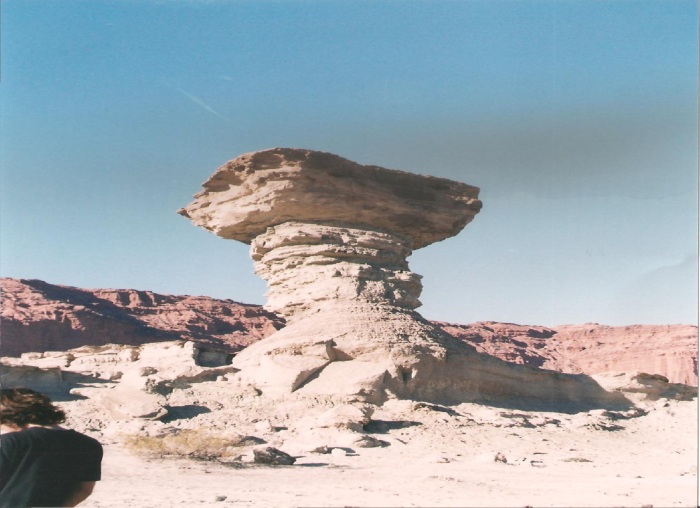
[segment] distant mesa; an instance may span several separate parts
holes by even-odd
[[[5,356],[18,356],[26,352],[62,351],[77,347],[103,345],[111,343],[131,345],[178,340],[193,341],[204,349],[212,349],[231,355],[283,327],[284,320],[258,306],[195,296],[175,296],[128,289],[85,289],[51,284],[40,280],[1,278],[0,282],[2,293],[2,313],[0,321],[0,355]]]

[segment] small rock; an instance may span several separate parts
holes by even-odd
[[[242,436],[236,443],[237,446],[245,446],[265,444],[266,442],[265,440],[255,436]]]
[[[260,432],[270,432],[274,431],[274,427],[269,420],[263,420],[256,423],[255,424],[255,429]]]
[[[325,454],[331,454],[331,450],[327,445],[323,445],[310,450],[309,454],[310,453]]]
[[[373,407],[367,404],[361,405],[354,405],[347,404],[338,406],[326,411],[317,417],[311,424],[311,428],[329,428],[346,429],[358,432],[362,431],[364,426],[369,423],[373,411]]]
[[[495,455],[494,460],[494,462],[508,463],[508,461],[505,455],[500,452],[499,452]]]
[[[600,423],[593,423],[585,425],[585,427],[594,430],[600,430],[612,432],[622,430],[626,427],[616,424],[608,423]]]
[[[296,460],[294,457],[273,447],[267,447],[253,450],[253,461],[260,464],[279,465],[292,465]]]
[[[330,452],[332,456],[338,457],[342,457],[347,456],[347,451],[341,448],[333,448]]]
[[[354,445],[358,447],[363,448],[383,447],[390,446],[388,442],[378,439],[372,436],[364,435],[366,436],[362,436],[353,442]]]
[[[221,502],[226,500],[227,498],[228,497],[224,495],[222,496],[216,496],[215,501],[217,502]]]

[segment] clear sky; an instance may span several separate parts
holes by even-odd
[[[250,303],[264,303],[265,283],[253,274],[247,245],[218,238],[176,214],[218,166],[242,153],[273,147],[297,147],[329,151],[358,162],[454,179],[480,187],[484,209],[460,235],[417,251],[409,258],[411,269],[425,277],[421,313],[427,318],[463,323],[485,320],[547,325],[592,322],[612,324],[697,322],[698,118],[698,9],[696,0],[533,1],[525,0],[334,1],[122,0],[3,0],[1,6],[2,70],[0,128],[1,275],[6,277],[39,278],[52,283],[92,288],[135,288],[175,294],[205,295]]]

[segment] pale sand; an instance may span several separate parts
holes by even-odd
[[[646,416],[616,422],[625,428],[615,431],[590,429],[586,423],[600,421],[588,413],[573,414],[508,412],[532,416],[541,423],[532,428],[516,424],[523,418],[497,418],[504,411],[466,403],[455,408],[459,414],[422,410],[406,416],[420,424],[373,435],[391,444],[381,448],[355,448],[356,455],[341,455],[304,453],[293,466],[232,468],[218,464],[173,459],[143,460],[115,444],[105,446],[103,477],[92,497],[82,504],[85,508],[199,506],[291,507],[391,507],[408,506],[457,507],[565,507],[695,507],[698,501],[697,466],[697,400],[691,402],[657,401]],[[396,421],[401,415],[384,408],[373,415],[373,420]],[[559,419],[560,423],[541,424],[542,416]],[[498,452],[506,456],[508,463],[493,461]]]

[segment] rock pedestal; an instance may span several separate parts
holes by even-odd
[[[400,235],[366,229],[332,226],[311,223],[287,222],[270,228],[254,239],[251,246],[251,256],[255,262],[255,272],[267,281],[269,288],[266,308],[284,316],[290,324],[319,311],[319,306],[342,302],[360,301],[412,310],[420,305],[418,298],[422,289],[421,276],[409,271],[406,258],[411,252],[409,239]]]
[[[279,148],[242,155],[219,168],[195,197],[195,201],[178,212],[221,237],[249,243],[256,273],[269,283],[267,309],[285,316],[288,326],[237,354],[233,361],[239,382],[252,384],[264,394],[279,395],[293,393],[340,396],[344,399],[380,403],[389,396],[451,403],[485,399],[515,398],[553,402],[597,403],[605,392],[584,376],[568,376],[510,364],[479,353],[421,317],[414,309],[420,306],[421,276],[410,271],[406,260],[413,250],[458,234],[479,211],[478,188],[450,180],[357,164],[332,154],[300,149]]]

